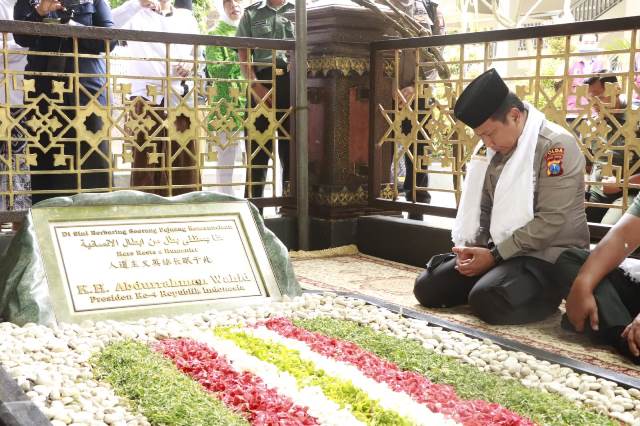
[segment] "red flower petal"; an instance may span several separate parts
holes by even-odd
[[[377,381],[389,385],[391,389],[408,394],[416,401],[426,405],[433,412],[441,413],[467,426],[491,426],[533,426],[535,423],[497,404],[479,400],[464,400],[459,398],[452,387],[448,385],[435,384],[425,377],[415,372],[402,370],[395,364],[383,359],[353,343],[329,337],[297,327],[287,318],[274,318],[256,325],[262,325],[286,337],[301,341],[307,344],[316,352],[330,358],[356,366],[368,377]]]
[[[253,425],[318,425],[317,419],[308,414],[307,407],[296,406],[291,399],[278,393],[275,389],[268,388],[261,378],[248,372],[239,373],[233,369],[225,357],[221,356],[206,345],[189,339],[167,339],[156,344],[154,349],[173,361],[180,370],[198,382],[207,390],[213,393],[228,406],[243,413]]]

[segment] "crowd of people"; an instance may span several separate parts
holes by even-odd
[[[200,140],[177,141],[170,137],[169,127],[177,134],[195,135],[195,125],[183,113],[170,116],[169,112],[182,106],[202,111],[210,105],[211,115],[203,118],[217,158],[211,182],[217,191],[233,195],[233,171],[245,150],[249,167],[239,184],[246,187],[246,196],[262,197],[269,161],[277,162],[274,152],[278,152],[285,182],[289,174],[289,119],[281,120],[289,106],[289,57],[285,52],[277,51],[275,76],[276,90],[272,90],[272,50],[248,50],[212,45],[197,49],[188,44],[170,44],[170,66],[167,62],[167,44],[158,42],[89,40],[58,37],[9,33],[7,48],[19,52],[8,55],[11,81],[8,94],[0,87],[3,104],[8,99],[20,128],[33,130],[32,134],[15,134],[0,147],[0,153],[12,159],[13,164],[2,163],[3,170],[17,172],[3,175],[0,181],[4,192],[16,194],[12,201],[8,195],[1,197],[3,210],[25,210],[38,201],[83,190],[105,191],[115,186],[108,170],[112,153],[107,139],[96,145],[65,124],[73,121],[78,112],[92,103],[107,105],[105,52],[110,51],[112,74],[118,74],[119,87],[129,87],[125,102],[132,120],[151,124],[131,132],[125,125],[124,136],[130,141],[132,159],[130,187],[165,196],[193,191],[201,187]],[[192,0],[128,0],[112,10],[106,0],[5,0],[0,4],[4,18],[25,21],[186,34],[201,34],[199,23],[194,18]],[[293,39],[293,25],[286,15],[293,7],[291,0],[265,0],[246,7],[241,0],[218,0],[215,5],[219,17],[217,23],[207,31],[209,35]],[[274,118],[280,122],[275,131],[263,114],[258,117],[254,126],[260,135],[270,133],[268,140],[247,138],[244,126],[247,110],[260,104],[279,109]],[[60,111],[62,126],[41,131],[24,123],[51,115],[52,103]],[[93,113],[84,122],[87,131],[96,135],[104,123]],[[35,81],[34,89],[22,90],[24,77]],[[74,87],[74,73],[79,73],[78,87]],[[37,161],[24,161],[27,155],[36,156]],[[194,90],[194,80],[206,82]],[[81,55],[75,63],[72,54],[76,51]],[[240,67],[239,60],[254,64]]]

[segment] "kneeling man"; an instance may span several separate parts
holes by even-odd
[[[556,279],[555,263],[568,248],[588,248],[589,236],[584,207],[584,158],[573,136],[561,127],[546,120],[542,113],[513,94],[495,70],[491,69],[478,77],[463,91],[454,108],[455,117],[469,126],[480,139],[468,164],[461,199],[452,233],[453,253],[435,256],[415,282],[414,295],[426,307],[448,307],[468,303],[480,318],[491,324],[519,324],[540,320],[555,312],[562,299],[567,295],[571,283]]]
[[[640,261],[625,260],[629,255],[640,246],[640,197],[636,197],[628,211],[605,236],[591,253],[581,250],[570,250],[563,269],[569,278],[575,277],[566,304],[566,315],[563,319],[563,328],[574,328],[579,332],[586,330],[596,342],[614,346],[621,354],[627,356],[636,364],[640,364]]]

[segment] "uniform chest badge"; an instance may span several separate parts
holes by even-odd
[[[546,153],[544,157],[547,164],[547,176],[561,176],[563,173],[563,166],[564,148],[555,147],[551,149]]]

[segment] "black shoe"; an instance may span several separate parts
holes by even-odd
[[[419,191],[421,192],[416,192],[416,199],[415,201],[419,203],[430,204],[431,200],[431,195],[429,192],[425,192]],[[405,190],[405,199],[410,202],[414,201],[412,195],[412,191],[410,190]]]
[[[592,330],[589,322],[587,318],[584,325],[584,333],[590,340],[593,344],[602,345],[613,345],[619,335],[620,334],[616,335],[614,329],[609,329],[606,331],[596,331]],[[570,322],[566,313],[562,315],[561,322],[561,328],[567,331],[578,333],[574,326]],[[612,336],[616,336],[613,339]]]
[[[412,212],[408,213],[408,219],[414,220],[423,221],[423,214],[421,213],[410,213]]]

